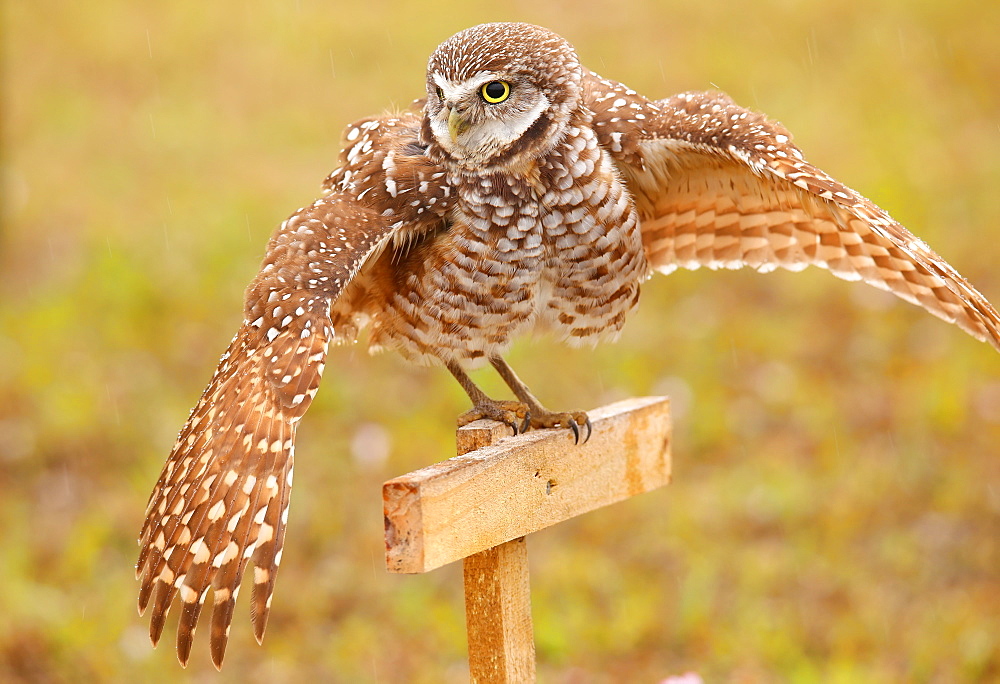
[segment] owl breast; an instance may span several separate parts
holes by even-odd
[[[455,360],[472,367],[504,352],[515,338],[534,329],[545,331],[570,344],[585,345],[616,337],[638,299],[639,285],[646,272],[637,215],[608,155],[600,148],[590,127],[574,127],[551,152],[526,169],[475,173],[465,169],[450,170],[447,180],[458,198],[445,227],[402,254],[384,255],[381,260],[392,262],[384,293],[385,300],[372,317],[372,346],[393,348],[411,360],[427,363]]]

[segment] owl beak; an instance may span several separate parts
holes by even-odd
[[[468,121],[459,114],[456,109],[449,109],[448,125],[449,133],[452,140],[457,142],[457,138],[467,129],[469,125]]]

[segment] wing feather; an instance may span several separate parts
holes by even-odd
[[[591,73],[590,94],[597,132],[620,168],[636,201],[649,267],[665,274],[679,268],[752,268],[764,273],[779,268],[796,271],[811,265],[823,267],[842,279],[865,282],[921,307],[1000,350],[1000,317],[987,299],[932,249],[867,199],[806,161],[784,127],[738,105],[721,93],[686,93],[653,103],[620,85]]]
[[[235,602],[245,566],[253,559],[258,579],[266,574],[268,582],[257,582],[255,605],[269,604],[287,512],[296,427],[318,389],[328,343],[340,334],[331,326],[330,309],[372,255],[391,239],[395,227],[383,217],[340,193],[331,193],[289,218],[272,238],[262,270],[248,289],[245,320],[176,441],[150,499],[140,540],[140,553],[136,568],[140,583],[139,608],[141,614],[153,599],[150,638],[157,643],[175,595],[183,606],[178,627],[178,658],[186,664],[201,609],[210,587],[215,590],[212,626],[212,657],[221,666]],[[254,611],[255,634],[261,638],[266,620],[266,608]]]
[[[295,432],[319,386],[329,342],[353,341],[366,318],[375,281],[372,264],[388,245],[404,244],[439,225],[453,203],[441,173],[419,144],[419,115],[407,112],[397,117],[380,117],[361,121],[347,128],[340,166],[324,183],[325,196],[290,216],[272,236],[260,272],[247,289],[243,322],[175,443],[147,505],[136,572],[140,581],[139,610],[141,615],[152,601],[150,636],[154,644],[159,640],[172,602],[178,596],[183,608],[178,624],[177,653],[182,665],[188,660],[195,629],[210,587],[214,591],[211,624],[211,655],[216,666],[221,668],[237,596],[247,564],[255,565],[251,616],[257,641],[263,638],[283,545],[293,471]],[[404,192],[407,202],[395,201]]]

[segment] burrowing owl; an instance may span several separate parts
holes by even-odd
[[[180,662],[188,661],[196,622],[210,587],[214,589],[211,658],[221,667],[240,581],[249,560],[254,567],[253,623],[258,641],[263,635],[281,555],[291,485],[295,430],[318,388],[328,344],[352,341],[367,324],[373,346],[393,348],[414,361],[446,365],[467,391],[475,407],[459,421],[490,416],[519,430],[536,427],[590,428],[582,412],[555,413],[545,410],[500,357],[517,335],[542,328],[574,346],[615,338],[638,300],[641,282],[653,271],[668,273],[679,267],[800,269],[813,264],[892,292],[1000,349],[1000,319],[991,305],[947,263],[877,206],[805,161],[786,129],[716,93],[687,93],[654,102],[583,67],[569,43],[547,30],[532,25],[496,23],[472,27],[444,41],[429,58],[425,99],[408,112],[365,119],[347,127],[340,166],[327,178],[321,198],[287,218],[270,240],[262,268],[247,290],[244,321],[178,438],[150,498],[139,542],[140,612],[152,601],[151,639],[157,642],[175,594],[182,604],[177,645]],[[474,385],[463,369],[488,362],[498,370],[518,401],[493,401]]]

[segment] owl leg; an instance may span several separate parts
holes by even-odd
[[[580,443],[580,426],[586,427],[587,433],[583,441],[588,441],[592,433],[592,424],[587,414],[583,411],[563,412],[554,412],[544,408],[538,400],[514,371],[503,359],[498,356],[490,359],[491,363],[508,386],[513,392],[528,408],[530,412],[530,425],[534,428],[543,428],[566,427],[572,430],[576,443]]]
[[[512,428],[514,435],[525,432],[531,424],[530,410],[526,403],[511,401],[502,401],[491,399],[478,387],[458,364],[452,361],[445,364],[448,369],[466,392],[473,404],[473,408],[458,417],[458,426],[460,427],[479,419],[489,419],[504,423]]]

